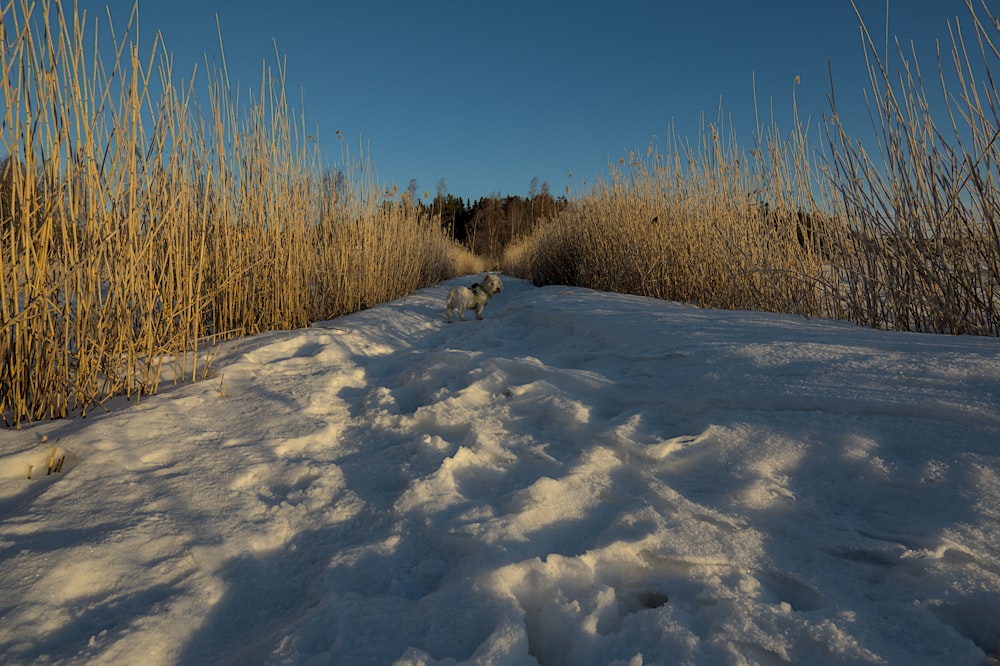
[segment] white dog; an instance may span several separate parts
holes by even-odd
[[[492,296],[502,291],[503,286],[499,276],[488,272],[483,278],[481,283],[476,283],[468,287],[456,287],[449,290],[446,302],[448,323],[452,322],[452,311],[457,309],[460,320],[464,321],[464,310],[475,310],[477,320],[483,320],[482,313]]]

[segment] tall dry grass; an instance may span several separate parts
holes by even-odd
[[[847,222],[838,269],[846,294],[847,316],[866,325],[932,332],[1000,336],[1000,103],[991,69],[999,60],[1000,23],[983,2],[986,19],[981,19],[971,0],[966,0],[971,32],[966,36],[959,21],[948,25],[950,49],[938,53],[936,68],[929,76],[922,71],[915,52],[896,44],[901,68],[896,78],[861,20],[868,61],[871,96],[868,107],[876,121],[876,148],[870,150],[850,138],[835,119],[827,126],[831,156],[830,182]],[[940,90],[940,96],[927,94],[924,77]]]
[[[320,151],[286,101],[284,68],[265,68],[249,103],[237,107],[224,62],[184,82],[174,76],[171,57],[159,35],[148,52],[141,52],[130,34],[134,21],[122,33],[109,26],[101,50],[84,14],[54,1],[11,0],[0,8],[0,113],[0,149],[9,156],[0,169],[0,418],[8,424],[93,410],[115,395],[142,396],[156,392],[166,364],[174,380],[194,380],[207,374],[203,351],[216,340],[272,329],[295,327],[391,299],[455,273],[455,247],[409,206],[386,200],[366,160],[346,157],[346,182],[326,177]],[[209,90],[205,114],[200,113],[194,90]]]
[[[706,126],[694,146],[672,137],[664,154],[652,150],[611,166],[608,179],[574,201],[566,213],[540,226],[531,237],[506,252],[504,269],[539,283],[566,283],[686,301],[709,307],[761,309],[848,319],[868,326],[917,331],[1000,335],[1000,186],[997,179],[1000,166],[1000,102],[990,69],[1000,56],[996,46],[1000,24],[994,16],[982,21],[969,1],[970,40],[956,23],[949,26],[951,52],[939,57],[935,78],[943,93],[939,105],[930,102],[914,51],[896,49],[903,74],[896,80],[865,29],[877,147],[871,152],[841,128],[835,104],[829,121],[813,143],[798,120],[787,137],[772,126],[750,151],[741,149],[719,124]]]
[[[806,172],[786,157],[803,138],[784,139],[775,135],[749,158],[717,126],[709,125],[697,145],[681,145],[674,137],[667,143],[671,150],[664,154],[652,149],[609,167],[610,178],[595,185],[557,218],[539,226],[532,236],[508,249],[504,259],[505,270],[540,283],[564,283],[695,303],[708,307],[792,311],[810,315],[823,313],[825,296],[818,283],[827,279],[817,233],[829,222],[825,217],[801,212],[814,209],[814,194],[802,180]]]

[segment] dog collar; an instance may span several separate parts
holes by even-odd
[[[473,293],[473,307],[478,307],[478,303],[479,295],[482,294],[486,297],[487,304],[490,299],[491,295],[488,291],[484,289],[480,283],[475,283],[469,288]]]

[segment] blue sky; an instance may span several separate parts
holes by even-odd
[[[848,0],[764,0],[570,2],[537,0],[404,2],[140,0],[140,52],[158,29],[174,59],[174,77],[189,77],[196,64],[203,71],[204,55],[218,53],[216,14],[219,18],[230,76],[244,89],[258,85],[262,65],[276,63],[274,42],[286,61],[289,99],[298,110],[303,104],[308,131],[316,133],[331,164],[341,161],[338,129],[355,156],[362,145],[370,154],[381,182],[405,189],[412,178],[433,196],[442,178],[449,193],[471,199],[495,193],[526,195],[533,177],[548,183],[552,193],[577,192],[606,172],[608,162],[655,142],[662,148],[671,126],[679,138],[696,141],[701,120],[716,121],[720,106],[744,147],[752,145],[755,126],[753,95],[755,81],[761,123],[770,122],[772,108],[780,130],[791,128],[793,86],[801,118],[817,123],[829,110],[828,62],[832,67],[842,122],[860,135],[869,129],[863,94],[868,82],[856,15]],[[917,44],[923,68],[933,71],[934,39],[948,40],[947,19],[967,16],[964,0],[889,0],[889,33]],[[116,25],[124,28],[133,0],[79,0],[91,23],[108,5]],[[884,39],[886,6],[884,0],[855,0],[877,40]],[[986,0],[994,14],[1000,13],[997,0]]]

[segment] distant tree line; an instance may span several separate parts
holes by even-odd
[[[568,202],[565,197],[552,197],[547,183],[539,184],[536,177],[532,180],[528,197],[494,194],[471,202],[446,192],[443,179],[438,185],[436,197],[429,203],[417,202],[431,218],[436,221],[456,240],[464,244],[477,254],[486,257],[499,257],[507,245],[531,233],[539,220],[553,217],[566,208]]]

